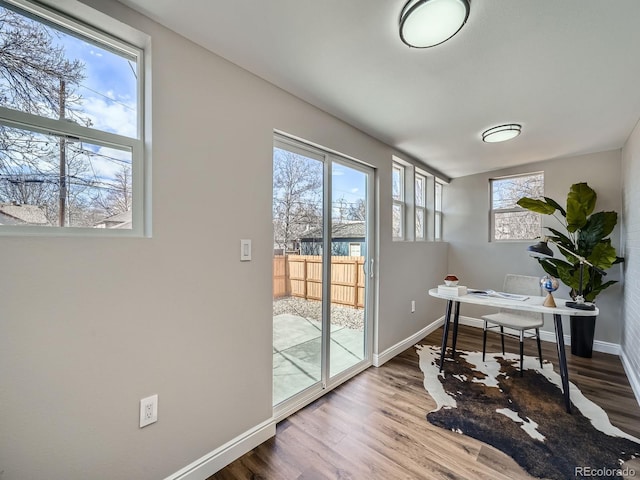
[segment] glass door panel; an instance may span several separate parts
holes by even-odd
[[[321,388],[323,348],[323,306],[322,302],[324,225],[323,219],[324,167],[325,163],[323,157],[296,147],[276,142],[273,159],[273,223],[274,229],[273,286],[273,404],[277,405],[296,395],[313,387]]]
[[[330,286],[331,296],[329,342],[330,359],[329,364],[330,376],[333,377],[358,364],[366,358],[366,300],[368,253],[368,227],[367,216],[369,209],[367,197],[369,173],[334,160],[331,171],[331,269]]]

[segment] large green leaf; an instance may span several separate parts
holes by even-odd
[[[559,203],[552,199],[548,197],[543,197],[547,203],[556,209],[561,213],[563,217],[566,217],[566,212],[565,210]]]
[[[557,267],[548,259],[538,258],[537,260],[545,272],[549,275],[556,278],[559,278]]]
[[[592,252],[587,259],[590,262],[595,266],[603,270],[605,270],[611,267],[617,259],[616,252],[609,239],[607,239],[599,243],[594,247]]]
[[[619,282],[611,280],[593,289],[585,295],[584,296],[586,301],[592,302],[594,301],[597,295],[607,288]]]
[[[578,183],[571,186],[570,191],[567,197],[567,230],[572,233],[583,227],[587,222],[587,218],[594,210],[597,198],[595,191],[588,186],[587,183]]]
[[[573,265],[564,264],[558,266],[558,273],[559,277],[563,283],[574,290],[578,290],[580,286],[580,275],[579,268],[577,268]],[[583,273],[583,285],[586,285],[589,279],[588,269],[585,269]]]
[[[570,270],[574,266],[561,259],[555,258],[547,258],[545,259],[538,259],[542,267],[547,274],[557,278],[561,279],[560,270],[562,269],[563,271]]]
[[[566,235],[559,231],[550,227],[547,227],[548,230],[554,234],[554,236],[549,238],[555,241],[561,243],[565,247],[573,251],[575,250],[572,240]]]
[[[517,205],[521,207],[534,212],[548,215],[554,213],[557,208],[542,200],[527,197],[523,197],[517,201]]]
[[[578,253],[584,256],[589,256],[594,248],[605,236],[603,233],[605,226],[605,217],[600,213],[592,214],[582,229],[578,230]]]
[[[585,226],[579,232],[578,242],[580,253],[584,256],[588,256],[596,245],[603,239],[610,235],[617,223],[617,213],[612,211],[610,212],[599,212],[590,216]]]
[[[591,218],[597,215],[602,215],[604,219],[603,222],[604,226],[602,235],[605,237],[609,236],[611,234],[617,223],[618,216],[617,212],[613,211],[608,211],[606,212],[599,212],[591,216]]]

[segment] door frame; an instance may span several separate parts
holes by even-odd
[[[315,159],[323,157],[323,230],[330,233],[323,236],[323,279],[321,362],[321,380],[273,407],[273,420],[277,422],[289,416],[367,368],[373,364],[374,333],[377,326],[377,289],[378,282],[377,269],[378,250],[377,241],[377,214],[376,209],[378,192],[377,185],[377,170],[373,166],[322,147],[290,136],[282,132],[274,131],[273,145],[287,148],[304,156],[306,151]],[[331,249],[332,205],[331,201],[332,187],[332,169],[334,162],[367,174],[366,211],[366,241],[364,319],[365,327],[364,355],[362,360],[334,376],[330,377],[330,316],[328,310],[331,304]]]

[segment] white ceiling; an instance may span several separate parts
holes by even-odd
[[[452,178],[537,161],[622,147],[640,116],[640,0],[472,0],[468,23],[449,41],[430,49],[410,49],[400,41],[397,26],[404,0],[124,0],[120,1],[223,57],[444,173]],[[482,143],[480,133],[491,126],[512,122],[523,124],[523,133],[513,141],[499,144]]]

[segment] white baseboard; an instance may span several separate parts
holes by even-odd
[[[175,473],[165,478],[165,480],[204,480],[212,475],[233,461],[256,447],[276,434],[276,425],[272,418],[247,431]]]
[[[619,344],[612,343],[598,340],[594,340],[593,349],[595,351],[616,355],[620,355],[621,349]],[[459,324],[482,328],[483,328],[483,320],[471,317],[459,316]],[[556,343],[556,337],[555,332],[540,330],[540,337],[542,341],[551,342]],[[565,345],[571,345],[571,336],[565,333],[564,336],[564,341]],[[444,315],[439,321],[444,322]]]
[[[440,327],[443,323],[445,317],[441,317],[432,323],[428,325],[413,335],[387,349],[383,352],[378,354],[374,354],[372,360],[374,367],[379,367],[417,342]]]
[[[621,355],[621,359],[624,369],[633,391],[636,399],[640,406],[640,372],[632,368],[631,363],[628,358],[624,350],[622,350]]]

